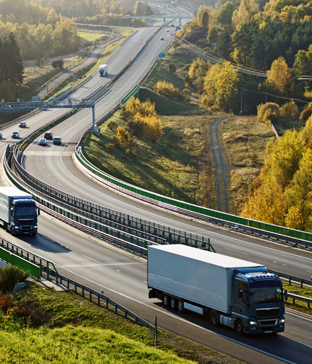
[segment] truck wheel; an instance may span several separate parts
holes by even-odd
[[[168,295],[164,295],[163,298],[163,303],[165,307],[169,307],[169,302],[170,304],[169,297]]]
[[[171,309],[176,310],[176,299],[172,297],[171,298],[170,303]]]
[[[185,309],[184,311],[184,305],[182,300],[179,300],[178,303],[178,310],[180,313],[184,313]]]
[[[236,333],[241,336],[242,334],[243,336],[244,330],[243,332],[243,327],[242,323],[240,319],[237,319],[235,322],[235,326],[234,328]]]
[[[217,312],[218,311],[212,310],[211,309],[210,316],[210,320],[213,325],[214,326],[218,326],[219,324],[219,316]]]

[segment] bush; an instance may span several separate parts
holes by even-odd
[[[107,126],[110,130],[113,130],[118,128],[118,124],[115,122],[111,121]]]
[[[9,265],[2,269],[0,269],[0,290],[2,293],[6,293],[12,291],[17,283],[25,281],[29,276],[29,273],[25,272],[14,266]]]
[[[298,108],[294,101],[293,100],[291,101],[286,103],[280,107],[280,115],[285,118],[291,118],[295,119],[298,113]]]
[[[171,83],[164,81],[158,81],[154,87],[154,91],[161,95],[178,100],[181,100],[182,97],[181,96],[178,88],[174,87],[175,86]]]
[[[267,102],[269,103],[258,105],[257,110],[257,114],[259,118],[259,120],[266,124],[270,124],[272,122],[278,123],[280,116],[280,112],[279,105],[275,103]]]
[[[174,74],[176,71],[176,67],[174,63],[170,63],[168,67],[169,72],[172,74]]]
[[[62,70],[64,65],[64,64],[63,60],[56,60],[51,62],[53,63],[51,64],[53,68]]]
[[[300,115],[299,120],[303,122],[306,122],[312,114],[312,107],[309,106],[303,110]]]

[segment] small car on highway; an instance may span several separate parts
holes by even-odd
[[[19,138],[19,133],[17,132],[12,132],[11,137],[14,138]]]
[[[54,137],[53,142],[53,144],[57,145],[61,145],[62,143],[61,138],[59,137]]]
[[[161,35],[160,40],[164,40],[164,37],[162,36]]]
[[[26,122],[20,122],[19,127],[22,128],[26,128]]]
[[[52,140],[53,138],[53,136],[52,132],[46,132],[45,131],[44,138],[48,140]]]
[[[2,133],[0,131],[0,140],[2,137]]]
[[[169,32],[169,29],[166,29],[166,32]]]
[[[45,138],[40,138],[38,142],[38,145],[45,146],[47,145],[47,142]]]

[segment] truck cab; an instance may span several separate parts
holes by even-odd
[[[284,315],[285,311],[284,304],[284,295],[281,280],[276,275],[268,273],[267,271],[262,269],[253,271],[249,269],[247,273],[244,269],[234,270],[233,279],[232,312],[232,317],[235,330],[238,334],[247,333],[251,334],[284,332],[285,326],[285,320]],[[220,321],[223,319],[220,316]]]
[[[26,199],[20,199],[16,200],[12,199],[11,204],[10,211],[11,217],[10,232],[13,234],[26,234],[35,235],[37,232],[37,225],[38,219],[37,217],[40,213],[39,209],[38,209],[34,200]]]

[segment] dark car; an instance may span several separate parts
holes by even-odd
[[[54,137],[53,142],[53,144],[60,145],[62,144],[61,138],[59,137]]]
[[[53,138],[53,136],[52,132],[46,132],[45,131],[44,138],[48,140],[52,140]]]
[[[20,122],[19,127],[22,128],[26,128],[26,123],[24,122]]]

